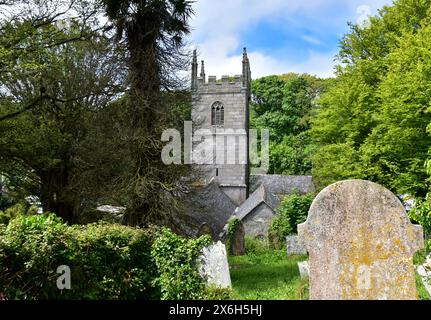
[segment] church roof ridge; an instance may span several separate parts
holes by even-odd
[[[272,209],[274,210],[276,205],[278,201],[272,194],[270,194],[264,184],[261,184],[258,189],[254,192],[252,194],[244,203],[235,210],[235,215],[238,219],[242,220],[246,217],[255,209],[260,205],[264,203]]]

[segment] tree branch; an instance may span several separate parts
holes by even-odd
[[[41,102],[45,100],[50,100],[55,102],[66,103],[79,100],[85,98],[86,98],[86,96],[82,97],[77,97],[69,99],[61,99],[53,97],[47,95],[43,95],[38,98],[20,110],[0,117],[0,122],[6,120],[11,119],[25,112],[30,110],[40,103]]]

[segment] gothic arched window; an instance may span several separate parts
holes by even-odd
[[[222,103],[220,102],[216,102],[212,105],[211,114],[211,121],[212,125],[217,126],[223,126],[224,124],[224,107]]]

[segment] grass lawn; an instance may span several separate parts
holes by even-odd
[[[285,250],[268,250],[261,252],[240,257],[230,257],[229,260],[232,284],[233,288],[233,299],[238,300],[304,300],[308,299],[308,281],[300,278],[297,262],[306,260],[307,256],[295,256],[287,257]],[[416,275],[417,281],[418,295],[421,300],[429,300],[430,298],[425,289],[418,275]]]
[[[308,281],[300,278],[297,262],[306,260],[307,256],[297,256],[287,257],[285,250],[269,250],[263,253],[247,255],[240,257],[230,257],[229,262],[231,269],[231,276],[233,288],[233,299],[238,300],[297,300],[308,299]]]

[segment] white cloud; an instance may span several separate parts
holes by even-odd
[[[301,38],[311,44],[317,45],[321,45],[323,43],[320,40],[315,37],[314,37],[307,35],[302,35]]]
[[[263,53],[258,51],[249,52],[249,57],[251,62],[252,76],[254,79],[275,74],[282,74],[290,72],[303,73],[307,73],[325,78],[333,76],[333,61],[335,54],[335,52],[328,54],[321,54],[314,52],[310,52],[307,58],[301,63],[294,64],[290,63],[286,60],[281,61]],[[223,75],[233,75],[240,74],[242,69],[242,55],[232,55],[230,56],[209,56],[205,59],[207,75],[215,75],[219,77]]]
[[[252,27],[262,21],[294,27],[298,27],[303,21],[294,20],[294,15],[299,13],[301,17],[307,17],[312,21],[319,21],[314,27],[324,25],[332,26],[337,23],[345,24],[349,21],[355,21],[360,17],[356,9],[362,5],[369,6],[373,15],[382,6],[391,2],[391,0],[349,0],[347,4],[345,0],[246,0],[198,0],[194,7],[196,15],[192,22],[193,33],[191,39],[192,45],[198,48],[200,58],[206,60],[206,75],[232,75],[241,73],[242,67],[241,62],[242,56],[238,54],[240,47],[247,44],[242,42],[241,36]],[[280,74],[288,72],[308,73],[317,75],[321,77],[328,77],[333,75],[334,57],[338,48],[334,48],[328,53],[319,53],[311,50],[301,59],[294,59],[299,63],[291,63],[288,58],[277,58],[264,52],[259,47],[249,53],[252,67],[253,78],[274,74]],[[308,34],[302,35],[302,39],[313,45],[319,45],[323,44],[318,35]],[[350,16],[342,17],[336,8],[342,4],[348,8]],[[306,26],[312,30],[313,26]],[[319,29],[316,33],[323,32]]]
[[[285,18],[288,15],[298,11],[311,12],[317,12],[319,7],[326,2],[323,0],[292,0],[288,1],[284,0],[216,0],[198,0],[194,7],[196,15],[191,27],[194,29],[194,37],[200,39],[223,34],[237,35],[247,29],[253,24],[265,19],[269,19],[273,21]]]

